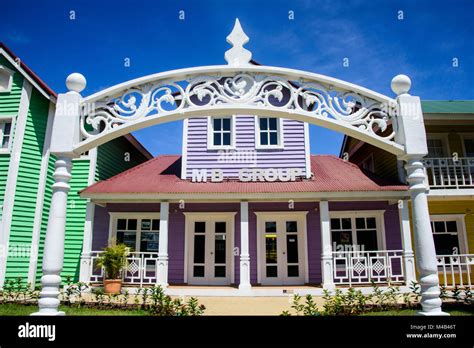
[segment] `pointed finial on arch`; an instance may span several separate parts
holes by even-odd
[[[243,47],[249,41],[249,37],[245,33],[242,28],[238,18],[236,18],[235,24],[233,29],[231,33],[227,36],[227,42],[231,44],[232,48],[225,52],[225,59],[229,65],[233,66],[237,66],[248,65],[252,57],[252,53]]]

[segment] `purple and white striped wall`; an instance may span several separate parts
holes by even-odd
[[[221,169],[225,177],[237,177],[240,169],[245,168],[298,168],[302,170],[302,175],[306,175],[306,155],[305,140],[305,124],[294,120],[282,119],[283,135],[283,149],[256,149],[255,124],[255,117],[246,115],[236,115],[235,126],[235,151],[224,153],[220,150],[209,150],[207,134],[208,118],[204,117],[188,119],[188,125],[186,147],[183,153],[184,158],[186,179],[191,179],[193,169]]]

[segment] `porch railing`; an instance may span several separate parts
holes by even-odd
[[[350,285],[357,284],[369,284],[373,282],[378,283],[400,283],[404,282],[403,250],[382,250],[380,251],[333,251],[333,261],[334,283]]]
[[[154,252],[131,252],[127,258],[127,267],[123,273],[122,278],[125,284],[143,285],[150,284],[155,284],[157,281],[157,277],[158,253]],[[97,260],[103,252],[101,251],[91,251],[90,274],[90,282],[98,282],[103,280],[104,272],[102,268],[97,266]]]
[[[429,185],[431,189],[442,189],[444,188],[449,189],[474,188],[474,183],[473,179],[474,173],[474,157],[460,157],[456,160],[450,157],[448,158],[424,158],[423,161]]]
[[[437,261],[440,280],[440,284],[449,289],[457,286],[460,288],[464,288],[468,287],[472,289],[474,282],[474,254],[460,254],[458,255],[437,255]]]

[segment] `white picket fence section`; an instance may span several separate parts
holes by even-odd
[[[127,266],[122,276],[123,282],[126,284],[141,285],[139,286],[148,285],[154,285],[157,281],[157,267],[158,253],[154,252],[131,252],[127,258]],[[97,266],[97,260],[103,251],[91,251],[90,274],[90,282],[98,282],[103,280],[104,270]]]
[[[437,255],[437,263],[440,276],[440,285],[442,285],[449,289],[457,285],[460,288],[464,288],[468,287],[472,289],[473,281],[472,281],[474,266],[474,254],[461,254],[457,255]]]
[[[474,174],[474,157],[460,157],[456,160],[453,158],[424,158],[423,162],[425,166],[425,170],[430,188],[435,189],[446,188],[450,189],[469,188],[474,188],[473,176]]]
[[[404,283],[403,250],[382,250],[378,251],[333,251],[333,262],[334,284],[343,284],[351,286],[354,284],[371,284],[372,282],[379,283]]]

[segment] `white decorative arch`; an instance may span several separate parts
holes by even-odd
[[[73,158],[90,149],[132,131],[158,124],[191,117],[215,115],[244,114],[268,115],[298,120],[339,131],[397,155],[398,159],[406,162],[407,175],[412,203],[412,213],[422,306],[424,315],[442,315],[435,249],[430,224],[426,192],[424,168],[421,159],[428,153],[420,99],[408,94],[411,82],[407,76],[399,75],[392,80],[392,89],[398,96],[394,99],[350,83],[313,73],[290,69],[251,65],[251,53],[242,46],[249,41],[237,19],[234,28],[226,40],[233,45],[224,55],[228,65],[183,69],[151,75],[117,85],[83,99],[79,94],[86,86],[85,78],[79,74],[71,74],[65,82],[70,92],[59,94],[53,126],[50,150],[57,157],[50,211],[44,249],[42,287],[37,315],[60,315],[58,298],[63,262],[67,199]],[[247,269],[249,262],[248,252],[241,251],[241,280],[247,278],[243,291],[250,286]],[[167,271],[168,254],[160,249],[158,256],[160,269]],[[167,227],[168,202],[162,202],[161,219]],[[322,254],[324,270],[331,258],[329,254]],[[166,272],[162,272],[161,285],[166,286]],[[386,135],[389,122],[394,130]],[[409,249],[406,256],[413,260],[413,253]],[[160,227],[160,237],[168,235]]]
[[[380,134],[396,116],[396,100],[359,86],[329,77],[304,71],[283,68],[248,65],[238,67],[228,66],[212,66],[178,70],[151,75],[120,84],[85,98],[82,102],[81,133],[84,139],[74,147],[75,153],[81,153],[119,136],[150,126],[196,116],[243,114],[270,115],[276,117],[283,117],[321,126],[344,133],[398,155],[404,153],[404,146],[394,141],[395,132],[385,135]]]

